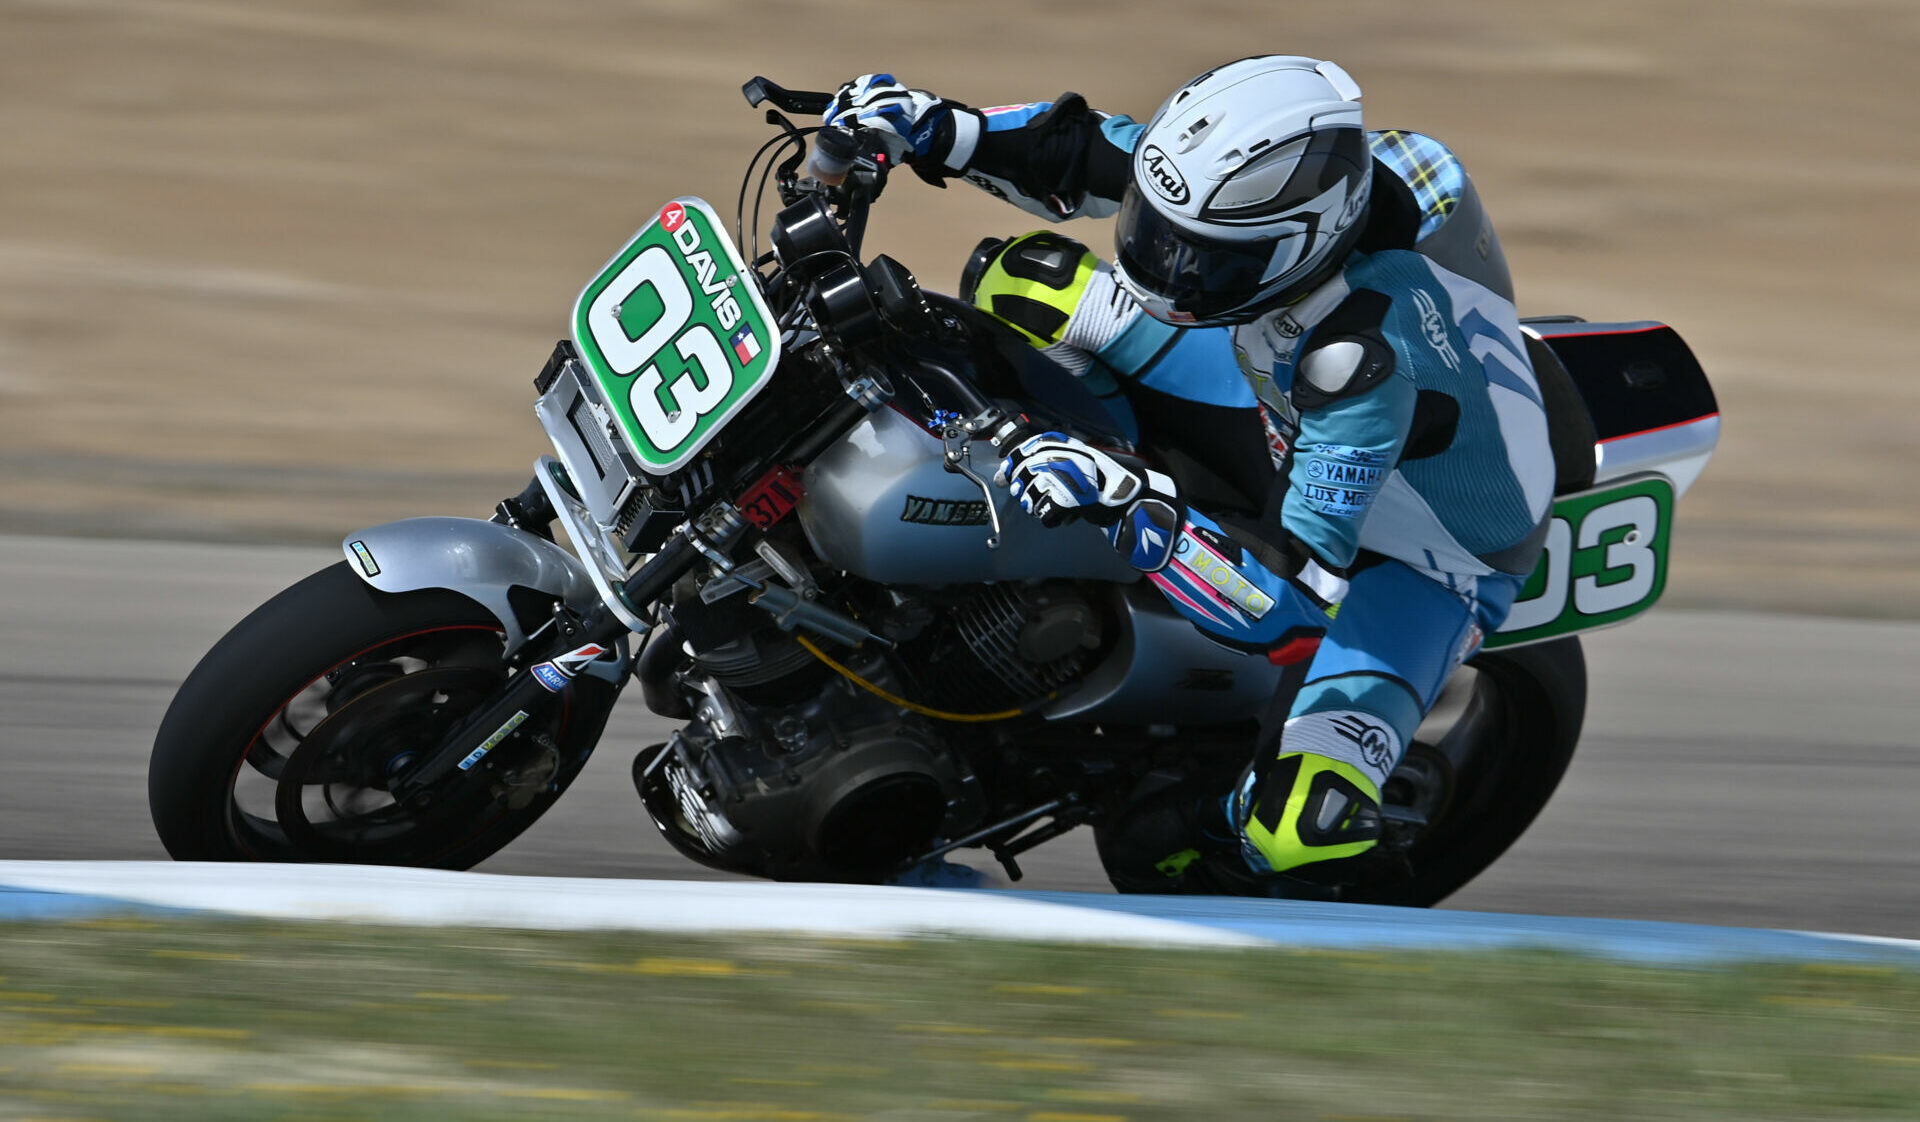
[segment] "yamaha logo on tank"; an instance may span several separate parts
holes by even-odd
[[[1167,155],[1157,145],[1148,145],[1141,151],[1141,164],[1145,177],[1157,193],[1176,205],[1184,205],[1189,201],[1190,195],[1188,186]]]

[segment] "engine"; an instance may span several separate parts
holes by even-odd
[[[929,628],[902,650],[903,672],[919,686],[916,697],[959,712],[1019,707],[1047,698],[1080,678],[1092,663],[1109,630],[1098,611],[1076,586],[1065,582],[1042,582],[1034,584],[1004,583],[977,587],[941,607]]]
[[[675,591],[671,623],[654,641],[679,643],[678,657],[642,659],[642,675],[671,674],[671,682],[645,681],[649,702],[674,690],[693,719],[671,741],[636,761],[636,784],[657,825],[680,851],[715,868],[781,879],[874,881],[934,846],[982,823],[989,810],[969,747],[992,735],[989,725],[954,724],[904,711],[831,669],[740,594],[715,596],[688,577]],[[860,617],[897,644],[893,652],[840,651],[838,660],[865,680],[928,707],[951,712],[976,713],[1027,706],[1069,687],[1094,664],[1111,630],[1096,605],[1069,582],[977,586],[958,592],[904,594],[871,586],[862,589]]]

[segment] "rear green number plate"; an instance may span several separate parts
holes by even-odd
[[[1501,629],[1485,642],[1488,648],[1538,641],[1616,623],[1650,608],[1665,589],[1674,495],[1671,483],[1663,477],[1648,475],[1556,499],[1546,549]]]
[[[779,336],[757,285],[714,211],[698,198],[681,198],[665,206],[652,223],[638,233],[581,292],[573,316],[574,343],[643,469],[655,474],[668,474],[686,463],[765,386],[780,354]]]

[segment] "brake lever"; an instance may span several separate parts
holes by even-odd
[[[762,76],[757,76],[743,84],[742,92],[750,106],[756,107],[764,102],[769,101],[788,112],[812,116],[822,115],[831,104],[835,95],[827,92],[788,90]]]

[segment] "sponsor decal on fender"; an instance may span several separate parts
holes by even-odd
[[[369,577],[378,576],[382,571],[364,541],[356,540],[350,543],[350,548],[363,571]]]

